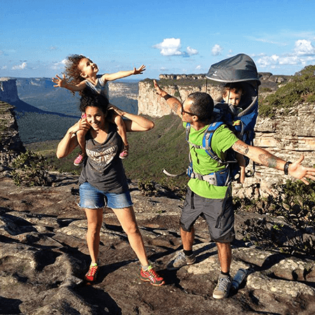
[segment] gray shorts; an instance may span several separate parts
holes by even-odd
[[[225,243],[232,242],[235,236],[234,227],[234,211],[231,193],[231,187],[228,187],[225,199],[210,199],[202,197],[194,193],[188,188],[180,221],[181,226],[184,231],[190,231],[198,217],[201,216],[205,219],[208,225],[211,239],[216,242]]]

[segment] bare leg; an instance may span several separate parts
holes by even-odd
[[[117,131],[120,136],[121,137],[124,144],[124,147],[128,147],[127,135],[126,128],[125,124],[121,116],[120,116],[116,114],[114,118],[114,121],[118,128],[118,130]]]
[[[216,243],[216,244],[218,248],[218,254],[221,267],[221,271],[225,273],[229,272],[232,259],[232,256],[230,243]]]
[[[184,231],[181,227],[180,230],[181,236],[183,247],[183,248],[185,251],[189,251],[193,249],[192,248],[194,240],[194,228],[193,226],[190,232]]]
[[[240,176],[239,181],[240,183],[244,183],[245,179],[245,160],[244,156],[238,153],[236,153],[235,156],[238,163],[240,167]]]
[[[87,239],[87,243],[91,259],[91,263],[97,263],[99,251],[100,236],[100,232],[102,224],[103,218],[103,208],[95,209],[89,209],[85,208],[86,217],[87,217],[88,228],[86,237]]]
[[[112,209],[116,215],[122,227],[126,233],[128,237],[129,242],[132,248],[136,254],[142,266],[148,265],[148,260],[145,251],[143,240],[140,232],[138,228],[134,212],[133,207],[118,209]]]
[[[79,145],[81,149],[82,155],[85,156],[86,154],[86,143],[85,139],[86,131],[84,130],[79,130],[77,133],[77,138]]]

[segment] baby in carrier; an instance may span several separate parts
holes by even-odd
[[[224,103],[228,105],[229,111],[224,115],[224,119],[230,124],[235,127],[241,124],[241,120],[235,120],[237,115],[242,112],[243,108],[239,107],[243,92],[243,88],[240,83],[233,83],[231,84],[227,84],[224,86],[222,96]],[[245,178],[245,170],[246,164],[245,157],[239,153],[235,153],[235,157],[239,166],[240,170],[239,182],[244,184]]]

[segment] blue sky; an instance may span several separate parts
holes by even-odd
[[[309,64],[315,64],[315,0],[243,0],[239,1],[225,0],[190,0],[154,1],[132,0],[99,1],[67,0],[0,0],[0,77],[50,77],[62,73],[66,56],[74,53],[86,55],[99,65],[100,74],[132,69],[145,63],[147,71],[136,79],[157,78],[162,73],[184,74],[206,73],[211,64],[239,53],[246,53],[253,58],[260,72],[271,72],[275,74],[293,74]]]

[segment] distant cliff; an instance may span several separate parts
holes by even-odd
[[[55,88],[51,78],[18,78],[16,81],[18,94],[20,99],[42,110],[46,111],[62,113],[69,115],[80,115],[79,106],[79,101],[80,97],[77,92],[74,96],[69,90],[62,88]],[[134,113],[138,113],[138,104],[137,100],[138,94],[138,82],[122,82],[109,82],[109,91],[110,101],[115,105],[129,112]]]
[[[183,75],[185,74],[161,74],[159,77],[159,83],[163,89],[172,95],[178,98],[183,102],[190,93],[199,91],[209,93],[215,101],[219,101],[221,98],[221,87],[223,86],[206,78],[205,74]],[[154,117],[161,117],[170,114],[171,112],[170,108],[166,105],[165,101],[156,95],[153,85],[153,80],[147,79],[139,82],[138,112],[141,114],[148,115]],[[290,76],[278,75],[274,75],[268,72],[259,73],[261,82],[260,91],[260,96],[277,90],[280,85],[290,81]]]
[[[11,103],[15,102],[19,101],[19,100],[16,83],[16,79],[4,78],[0,78],[0,100],[3,100],[1,101]]]
[[[15,158],[22,152],[25,152],[25,149],[22,142],[21,142],[17,125],[14,111],[14,107],[7,103],[0,101],[0,167],[6,166]]]
[[[139,115],[140,114],[148,115],[154,117],[161,117],[169,114],[172,112],[171,110],[163,98],[157,96],[154,88],[152,80],[145,80],[140,82],[139,83],[138,110]],[[221,95],[221,88],[217,85],[206,84],[206,80],[198,80],[194,81],[186,80],[179,80],[178,82],[175,80],[171,81],[167,80],[162,80],[158,82],[161,83],[161,87],[171,95],[175,96],[183,102],[191,92],[206,92],[210,94],[215,100],[219,99]]]

